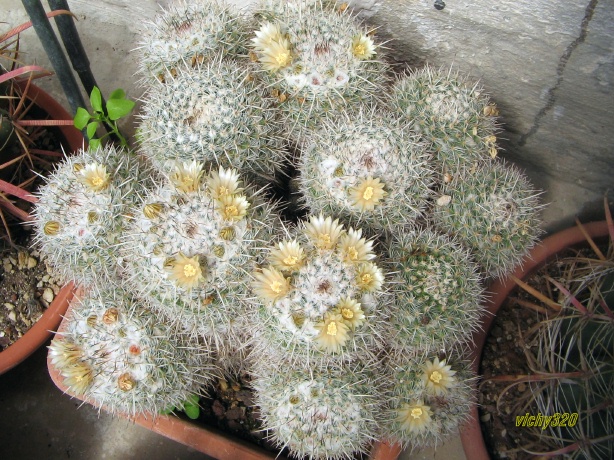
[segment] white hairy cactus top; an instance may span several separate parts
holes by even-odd
[[[270,367],[264,371],[258,370],[253,385],[256,391],[256,402],[260,409],[264,427],[270,430],[273,440],[280,446],[289,447],[294,455],[314,460],[319,459],[342,459],[353,458],[353,453],[365,451],[375,431],[374,416],[375,405],[374,393],[378,387],[371,371],[362,372],[354,369],[334,370],[327,371],[286,369],[282,367]]]
[[[497,155],[496,134],[498,130],[497,123],[498,109],[480,85],[473,82],[450,69],[435,69],[429,65],[401,77],[394,85],[390,95],[390,102],[394,110],[405,117],[413,129],[421,135],[437,153],[438,160],[444,172],[453,171],[459,166],[471,164]]]
[[[236,171],[220,168],[205,176],[202,165],[192,162],[177,166],[167,180],[145,194],[132,212],[133,217],[123,237],[122,252],[125,265],[124,276],[132,291],[151,304],[152,308],[197,334],[217,338],[232,332],[245,306],[241,300],[246,289],[246,276],[252,259],[257,253],[257,248],[271,240],[274,229],[278,224],[270,206],[260,202],[257,196],[242,184]]]
[[[388,364],[390,374],[387,379],[389,387],[382,400],[385,406],[381,423],[382,428],[389,438],[401,443],[403,447],[418,448],[429,446],[435,446],[445,440],[447,436],[457,433],[458,427],[470,418],[470,411],[475,399],[472,386],[475,377],[471,371],[469,363],[460,359],[440,359],[434,354],[423,354],[412,359],[399,355],[397,360],[393,359]]]
[[[75,394],[94,401],[113,413],[119,413],[131,416],[142,414],[154,416],[164,410],[181,405],[190,395],[202,392],[202,386],[208,383],[211,377],[211,360],[206,348],[193,348],[167,326],[120,289],[108,290],[90,289],[74,304],[70,314],[65,321],[65,330],[54,337],[50,347],[50,356],[52,364],[64,378],[64,384]]]
[[[144,186],[145,169],[139,160],[131,153],[110,146],[94,150],[81,150],[74,155],[68,156],[47,179],[46,184],[40,188],[37,195],[39,199],[34,210],[35,241],[41,246],[41,250],[66,280],[75,280],[86,283],[103,282],[116,279],[118,264],[116,249],[124,223],[123,214],[128,206],[134,201]]]
[[[431,155],[420,141],[397,120],[382,115],[372,108],[353,112],[339,112],[333,117],[326,117],[318,128],[307,135],[300,161],[300,190],[307,206],[314,213],[322,212],[342,216],[351,222],[377,228],[388,227],[401,227],[411,224],[425,213],[433,182],[433,171],[430,163]]]
[[[262,352],[274,354],[276,349],[281,353],[299,356],[317,356],[325,361],[335,355],[345,358],[354,352],[363,355],[373,351],[368,346],[374,347],[375,333],[383,316],[379,298],[383,288],[384,274],[374,261],[373,242],[363,238],[361,230],[346,229],[335,220],[321,215],[312,219],[288,239],[284,240],[271,250],[268,257],[268,265],[254,273],[253,289],[261,303],[260,314],[262,318],[260,336]]]
[[[440,229],[457,237],[459,241],[471,250],[472,254],[487,275],[501,277],[510,272],[519,264],[536,242],[541,231],[538,216],[541,206],[538,200],[539,193],[535,191],[525,176],[515,166],[494,160],[486,162],[475,168],[459,170],[443,188],[434,210],[433,221]]]
[[[343,8],[334,7],[334,2],[312,2],[267,2],[257,13],[259,28],[252,39],[252,56],[262,70],[260,74],[279,101],[279,107],[287,118],[286,122],[293,137],[299,140],[304,126],[316,124],[320,116],[347,105],[372,100],[385,80],[386,65],[377,59],[379,50],[371,34],[357,23]]]
[[[140,70],[146,84],[150,84],[155,79],[163,81],[176,74],[178,67],[195,66],[220,54],[231,57],[247,54],[248,37],[245,22],[235,9],[222,0],[174,1],[167,9],[160,12],[152,22],[145,22],[138,49]]]
[[[446,350],[466,343],[479,325],[479,320],[484,309],[483,305],[484,297],[477,265],[470,256],[469,251],[446,235],[440,235],[431,230],[423,230],[410,232],[396,236],[389,248],[390,264],[389,271],[395,274],[391,284],[395,299],[391,306],[392,313],[386,325],[388,343],[393,350],[399,353],[410,354],[417,350]]]
[[[176,76],[164,83],[153,83],[147,95],[141,116],[142,121],[139,130],[142,154],[149,158],[156,167],[168,173],[177,162],[195,161],[216,167],[220,166],[238,169],[243,174],[255,174],[269,177],[273,175],[285,158],[281,140],[277,138],[277,127],[272,110],[267,108],[259,93],[258,87],[245,67],[236,62],[217,58],[193,69],[179,70]]]

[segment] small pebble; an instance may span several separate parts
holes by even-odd
[[[49,303],[51,303],[53,300],[55,296],[54,291],[50,288],[45,288],[45,289],[42,295],[42,298]]]
[[[15,311],[10,311],[7,316],[8,316],[9,319],[14,322],[16,321],[16,315]]]
[[[38,261],[33,257],[29,257],[27,263],[27,268],[30,269],[35,267],[38,263]]]
[[[526,384],[522,383],[520,383],[517,388],[518,388],[518,391],[522,392],[526,391],[527,387]]]
[[[4,307],[8,309],[9,310],[13,310],[15,309],[15,305],[12,304],[7,302],[8,303],[4,303]]]
[[[491,414],[489,413],[487,413],[480,417],[480,419],[482,422],[486,422],[490,421],[491,417]]]

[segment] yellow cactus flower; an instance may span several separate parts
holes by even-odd
[[[302,266],[305,259],[305,255],[297,240],[292,241],[284,241],[279,243],[277,248],[272,249],[269,258],[271,265],[283,272],[291,272],[297,270]]]
[[[404,404],[401,408],[397,410],[397,420],[401,425],[403,430],[410,433],[414,433],[418,434],[426,431],[429,426],[432,422],[432,417],[431,419],[432,412],[429,406],[426,406],[422,400],[416,400],[408,404]]]
[[[265,302],[274,302],[284,297],[289,292],[291,287],[288,279],[279,271],[273,267],[269,268],[265,268],[260,272],[254,274],[255,280],[253,284],[254,291],[258,297]]]
[[[361,60],[368,60],[376,54],[376,47],[372,39],[366,35],[362,35],[354,38],[352,42],[351,51],[353,55],[357,58]]]
[[[437,396],[444,395],[455,384],[456,380],[454,377],[456,371],[451,370],[451,366],[446,364],[445,360],[441,361],[436,357],[434,361],[427,361],[423,368],[423,380],[425,384],[426,391],[430,394]]]
[[[92,163],[87,165],[78,172],[78,180],[89,189],[94,192],[98,192],[107,188],[110,183],[110,175],[107,171],[105,166],[97,163]]]
[[[170,179],[174,186],[179,190],[186,193],[194,192],[198,190],[203,172],[203,167],[202,163],[198,163],[194,161],[190,163],[185,162],[180,164],[175,167],[170,177]]]
[[[305,224],[305,233],[318,249],[330,249],[334,248],[343,232],[343,225],[340,225],[338,219],[332,220],[331,216],[325,218],[320,214],[318,217],[312,216],[309,222]]]
[[[204,277],[198,254],[192,257],[188,257],[180,252],[169,260],[165,265],[166,270],[169,272],[169,279],[175,282],[177,286],[187,290],[190,290],[198,286],[204,279]]]
[[[353,187],[349,190],[349,194],[352,205],[362,211],[372,211],[387,194],[384,190],[384,183],[381,183],[379,178],[374,179],[370,176]]]
[[[314,327],[318,330],[318,334],[315,339],[315,344],[320,350],[331,353],[338,353],[347,341],[349,336],[348,334],[349,328],[345,323],[341,315],[336,313],[329,313],[325,315],[324,320]]]

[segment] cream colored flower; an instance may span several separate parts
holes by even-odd
[[[292,61],[292,55],[290,49],[290,45],[288,40],[284,38],[280,38],[280,40],[272,42],[269,44],[260,52],[259,59],[265,69],[272,72],[277,71],[290,65]]]
[[[451,370],[451,366],[446,364],[445,360],[441,361],[436,357],[433,362],[427,361],[423,368],[423,380],[425,384],[426,391],[430,394],[437,396],[444,395],[455,384],[456,380],[454,377],[456,371]]]
[[[432,412],[429,406],[426,406],[422,400],[411,401],[411,404],[404,404],[401,408],[397,410],[397,421],[400,422],[403,430],[410,433],[421,433],[425,431],[432,422],[432,417],[431,419]]]
[[[175,282],[177,286],[189,290],[197,286],[204,280],[204,277],[198,255],[189,258],[180,252],[175,256],[173,257],[165,263],[166,270],[169,272],[169,279]]]
[[[64,377],[64,384],[71,389],[70,390],[76,394],[84,394],[91,384],[92,384],[94,376],[92,368],[84,361],[80,361],[60,370],[61,375]]]
[[[369,241],[362,237],[362,229],[355,230],[351,228],[341,239],[339,246],[340,253],[345,261],[349,263],[356,264],[364,262],[373,259],[375,255],[372,250],[373,246],[373,242]]]
[[[356,278],[357,285],[362,291],[372,292],[380,290],[382,286],[384,279],[383,273],[381,271],[376,265],[370,262],[359,265]]]
[[[51,363],[60,370],[77,363],[83,359],[82,349],[75,344],[66,340],[61,340],[57,339],[52,341],[49,347],[50,353]]]
[[[211,194],[214,199],[220,199],[226,196],[240,193],[243,189],[239,187],[239,175],[236,170],[230,169],[225,170],[224,168],[220,167],[219,172],[212,171],[207,181],[208,188]]]
[[[354,38],[352,42],[351,53],[357,58],[361,60],[368,60],[376,54],[376,47],[372,39],[366,35],[362,35]]]
[[[289,292],[291,287],[288,279],[279,271],[273,267],[269,268],[265,268],[260,272],[254,274],[255,280],[253,284],[253,288],[256,294],[265,302],[274,302],[284,297]]]
[[[87,165],[78,172],[78,180],[92,191],[97,192],[106,189],[110,183],[110,174],[106,170],[106,166],[96,163],[92,163]]]
[[[305,259],[304,251],[296,240],[291,241],[284,241],[279,243],[277,248],[272,249],[269,258],[271,265],[283,272],[291,272],[297,270],[302,266]]]
[[[312,216],[309,222],[305,224],[305,233],[318,249],[333,249],[343,232],[343,225],[340,225],[337,218],[333,221],[331,217],[324,218],[321,214],[318,217]]]
[[[272,43],[279,42],[283,39],[280,29],[278,24],[266,23],[259,30],[255,32],[256,37],[251,39],[253,46],[256,51],[262,52],[266,50]]]
[[[361,308],[361,304],[355,300],[348,297],[346,297],[339,302],[336,306],[335,311],[339,313],[344,323],[352,330],[353,330],[362,325],[365,319],[365,315]]]
[[[315,327],[319,332],[315,339],[316,346],[323,351],[334,353],[338,353],[348,340],[348,327],[345,323],[341,315],[337,313],[327,313],[322,322],[318,323]]]
[[[189,163],[185,162],[180,164],[175,167],[170,177],[170,180],[177,189],[186,193],[194,192],[198,190],[203,173],[203,164],[195,161]]]
[[[375,207],[387,194],[384,190],[384,185],[386,184],[381,183],[379,178],[374,179],[370,176],[364,180],[357,184],[356,186],[349,189],[349,195],[352,206],[356,207],[362,211],[372,211]]]
[[[226,195],[215,201],[218,203],[216,208],[224,220],[235,221],[239,221],[244,218],[250,205],[245,196],[243,195]]]

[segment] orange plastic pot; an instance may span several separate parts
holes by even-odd
[[[524,280],[563,250],[586,242],[586,238],[579,227],[575,226],[554,234],[546,238],[533,249],[520,266],[513,274],[503,279],[495,281],[489,288],[489,302],[487,306],[487,313],[483,317],[482,328],[473,335],[471,349],[472,368],[479,376],[481,358],[485,343],[497,313],[511,292],[516,288],[516,284],[512,276]],[[475,404],[472,409],[471,419],[460,431],[461,439],[466,457],[471,460],[489,460],[490,456],[487,450],[479,422],[478,408]],[[583,227],[591,238],[601,238],[608,235],[608,227],[606,221],[584,224]]]

